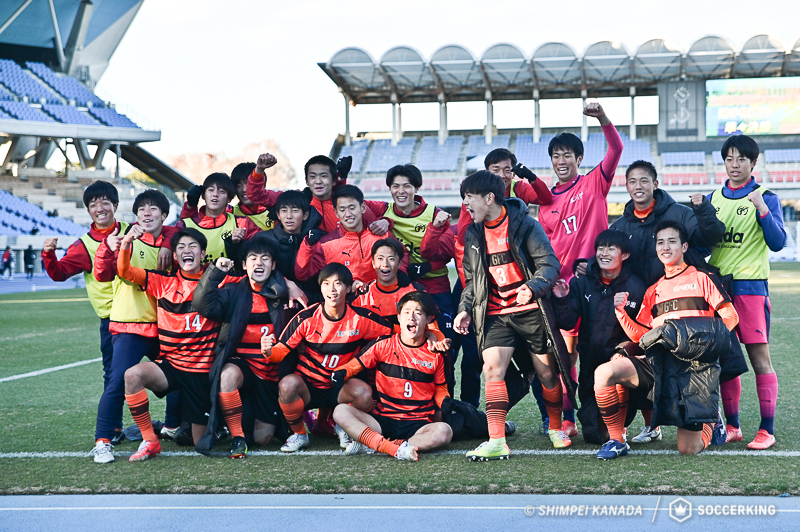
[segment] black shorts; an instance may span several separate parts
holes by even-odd
[[[154,392],[157,397],[162,398],[173,391],[180,390],[180,398],[179,405],[182,420],[201,425],[207,425],[209,413],[211,406],[211,385],[208,372],[199,373],[183,371],[173,366],[168,360],[162,358],[155,361],[166,377],[169,387],[163,392]]]
[[[268,424],[277,425],[280,421],[281,411],[278,398],[279,394],[278,382],[272,381],[264,380],[255,375],[246,359],[240,358],[231,358],[227,362],[238,367],[242,373],[244,378],[240,393],[246,396],[250,399],[250,404],[254,415],[256,419]]]
[[[627,356],[628,360],[630,360],[636,369],[639,382],[639,384],[636,390],[640,390],[646,393],[654,387],[654,374],[652,368],[646,359],[641,358],[634,356]]]
[[[382,436],[388,439],[398,439],[407,440],[416,434],[417,431],[432,422],[425,420],[400,420],[385,416],[374,414],[370,414],[380,424]]]
[[[317,408],[335,408],[339,403],[338,399],[339,391],[332,388],[322,389],[324,388],[319,388],[310,383],[301,375],[300,375],[307,387],[310,395],[310,402],[305,406],[306,410]]]
[[[508,314],[492,315],[487,315],[484,328],[485,332],[483,350],[493,347],[515,347],[520,339],[532,354],[543,354],[553,351],[546,330],[539,308],[526,311]]]

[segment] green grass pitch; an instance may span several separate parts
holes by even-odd
[[[102,368],[99,362],[14,381],[0,382],[0,494],[101,493],[544,493],[740,495],[800,494],[800,464],[795,456],[781,456],[779,452],[800,451],[800,436],[794,430],[800,417],[800,400],[795,393],[800,370],[795,361],[800,311],[800,264],[775,264],[771,280],[772,309],[771,352],[780,383],[776,427],[777,444],[772,455],[747,455],[744,448],[757,429],[759,416],[753,372],[744,375],[740,417],[745,437],[743,442],[722,446],[723,455],[705,454],[690,458],[677,455],[632,456],[605,463],[589,455],[518,455],[502,462],[470,463],[462,456],[450,454],[422,455],[418,463],[399,462],[386,456],[252,456],[240,461],[198,456],[161,457],[142,463],[129,463],[124,455],[111,464],[94,464],[90,457],[13,458],[6,453],[87,452],[92,448],[97,403],[102,389]],[[87,301],[63,301],[86,296],[83,290],[0,295],[0,378],[99,357],[98,321]],[[538,435],[539,415],[531,395],[509,413],[519,432],[508,440],[512,450],[553,450],[548,438]],[[664,441],[637,449],[676,449],[674,428],[664,428]],[[338,440],[313,438],[311,450],[338,450]],[[164,402],[151,397],[153,419],[163,418]],[[472,449],[479,441],[453,442],[448,449]],[[577,436],[571,449],[597,451]],[[138,443],[124,442],[115,451],[134,452]],[[165,451],[187,451],[170,442],[162,444]],[[643,422],[639,416],[630,431],[637,434]],[[266,450],[277,451],[280,444],[273,441]],[[125,407],[125,426],[133,423]]]

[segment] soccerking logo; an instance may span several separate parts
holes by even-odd
[[[680,524],[692,517],[692,503],[681,497],[673,501],[669,505],[669,516]]]

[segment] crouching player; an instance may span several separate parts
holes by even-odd
[[[739,319],[728,295],[713,277],[685,263],[684,256],[689,247],[686,229],[677,222],[665,220],[655,226],[656,250],[665,268],[665,275],[646,290],[637,320],[632,320],[624,310],[629,295],[626,291],[616,294],[614,300],[616,316],[629,338],[637,343],[650,330],[663,326],[667,321],[693,317],[714,317],[717,313],[729,331],[737,326]],[[693,455],[706,449],[715,433],[713,423],[695,423],[689,421],[690,409],[695,417],[701,411],[714,410],[718,383],[718,373],[716,380],[711,379],[704,387],[702,378],[692,379],[693,390],[687,394],[683,389],[677,390],[681,404],[674,416],[668,411],[665,416],[680,418],[663,424],[659,418],[659,402],[661,390],[656,389],[654,396],[654,425],[678,424],[677,443],[680,454]],[[595,390],[620,384],[628,389],[674,378],[674,375],[659,375],[645,358],[615,357],[595,372]],[[626,453],[626,443],[615,440],[611,440],[601,449],[609,451],[602,456],[598,452],[598,458],[613,458],[610,453],[621,455]],[[707,344],[705,350],[713,350],[716,346]],[[693,362],[686,371],[695,371]],[[677,350],[691,346],[678,345]],[[604,418],[607,425],[614,420]],[[723,430],[720,444],[725,442]],[[598,403],[602,400],[598,394]]]
[[[334,420],[354,439],[345,450],[345,455],[357,454],[371,449],[404,460],[418,461],[418,451],[428,451],[447,445],[452,439],[453,431],[447,423],[433,421],[435,407],[441,408],[443,401],[449,397],[445,380],[444,359],[440,354],[429,349],[426,339],[426,328],[436,316],[436,308],[430,294],[414,291],[404,295],[397,304],[400,333],[378,341],[363,353],[332,374],[333,387],[340,386],[363,369],[377,369],[376,384],[379,397],[372,415],[347,404],[339,404],[334,411]]]
[[[145,460],[160,454],[161,447],[150,420],[147,388],[160,398],[175,390],[181,390],[181,419],[191,422],[194,441],[198,441],[205,429],[210,409],[210,385],[208,373],[214,358],[214,346],[219,329],[219,323],[204,318],[192,309],[192,297],[202,272],[207,243],[206,239],[197,229],[185,228],[176,233],[171,240],[175,260],[181,270],[174,274],[137,268],[131,265],[132,242],[144,235],[144,230],[135,224],[121,241],[118,262],[118,273],[121,278],[144,287],[146,292],[157,300],[157,319],[160,354],[155,362],[145,362],[131,367],[125,373],[125,397],[133,418],[142,433],[143,440],[138,449],[130,458],[132,462]]]

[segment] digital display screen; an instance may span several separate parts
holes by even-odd
[[[800,77],[773,77],[763,78],[706,80],[706,136],[711,137],[719,137],[737,134],[758,135],[779,135],[800,134]]]

